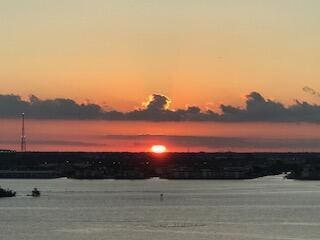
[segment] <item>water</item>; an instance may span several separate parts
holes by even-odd
[[[0,240],[32,240],[39,239],[44,240],[63,239],[67,240],[98,239],[131,239],[135,240],[148,239],[182,239],[186,240],[203,239],[234,240],[270,239],[293,240],[303,239],[308,240],[319,240],[320,228],[320,182],[285,180],[281,176],[239,181],[228,180],[224,181],[182,181],[154,179],[129,181],[125,180],[74,180],[66,179],[44,180],[0,180],[0,184],[4,187],[10,187],[18,192],[18,197],[0,199]],[[42,196],[38,198],[27,197],[34,186],[42,190]],[[164,201],[160,200],[160,193],[164,193]]]

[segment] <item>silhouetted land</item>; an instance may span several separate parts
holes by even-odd
[[[288,178],[301,179],[320,179],[320,153],[235,153],[231,152],[219,153],[167,153],[163,154],[143,153],[113,152],[28,152],[0,151],[0,178],[53,178],[64,177],[80,179],[143,179],[155,177],[170,179],[248,179],[270,175],[286,173]]]

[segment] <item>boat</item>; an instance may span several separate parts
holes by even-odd
[[[14,197],[16,196],[16,192],[13,191],[8,189],[4,189],[0,187],[0,198],[5,197]]]
[[[32,197],[40,197],[41,193],[40,192],[37,188],[34,188],[32,192]]]

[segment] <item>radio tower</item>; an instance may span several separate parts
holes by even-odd
[[[21,115],[22,119],[22,123],[21,136],[21,152],[26,152],[26,143],[25,128],[25,115],[23,112]]]

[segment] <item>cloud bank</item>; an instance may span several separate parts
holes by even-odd
[[[93,119],[116,120],[133,120],[156,121],[206,121],[229,122],[248,122],[252,121],[269,122],[309,122],[316,123],[320,122],[320,105],[312,104],[296,100],[293,105],[287,106],[279,102],[264,98],[259,92],[252,92],[246,96],[245,107],[241,108],[235,106],[220,104],[221,114],[211,110],[203,111],[197,106],[190,106],[184,109],[178,109],[174,110],[170,109],[171,100],[166,96],[159,94],[154,94],[150,96],[149,101],[143,104],[141,108],[129,112],[111,111],[104,110],[102,106],[95,104],[80,104],[71,99],[64,98],[48,99],[43,100],[33,95],[27,100],[23,100],[19,95],[0,95],[0,118],[19,118],[21,113],[25,113],[28,118],[39,119]]]

